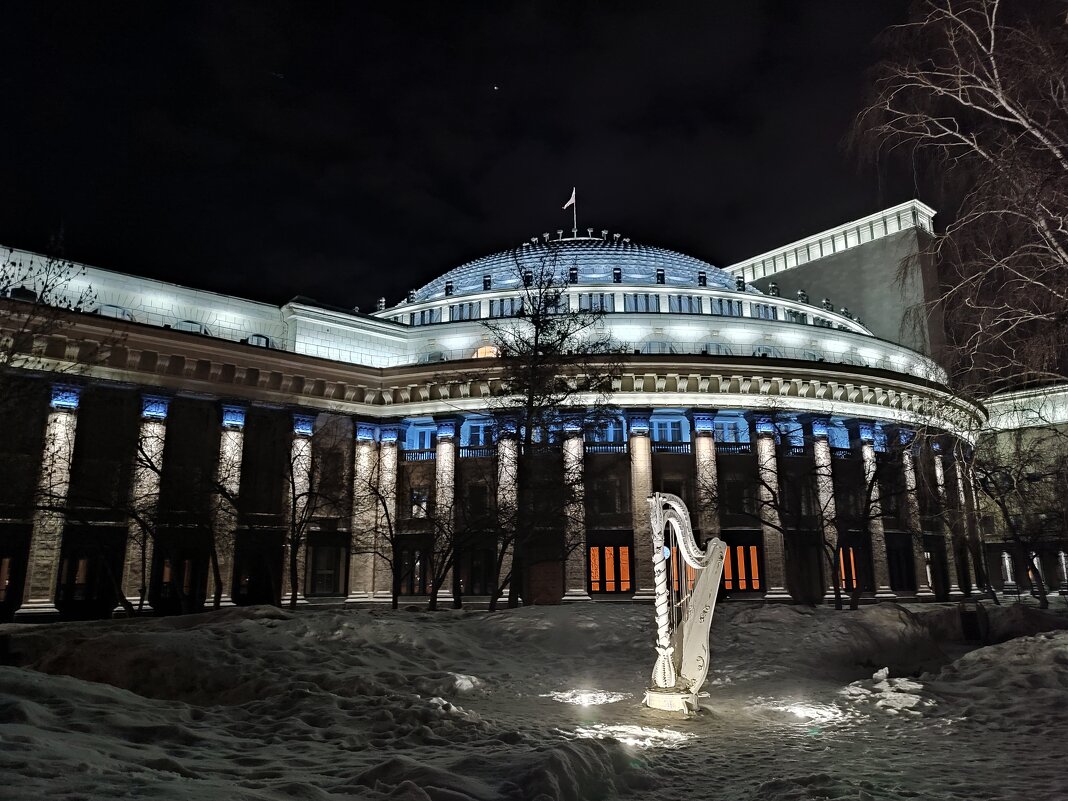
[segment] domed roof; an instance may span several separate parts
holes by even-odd
[[[735,276],[699,259],[667,249],[642,245],[624,239],[616,240],[594,237],[577,237],[527,243],[517,248],[474,260],[453,269],[415,291],[415,302],[445,297],[445,283],[451,281],[453,286],[452,297],[482,292],[484,276],[490,276],[492,290],[519,287],[524,269],[537,270],[550,265],[549,260],[555,260],[555,269],[559,282],[565,282],[572,267],[578,270],[578,284],[613,284],[613,269],[621,269],[621,285],[656,285],[657,269],[664,270],[664,285],[692,288],[698,287],[698,273],[704,272],[708,288],[736,289]]]

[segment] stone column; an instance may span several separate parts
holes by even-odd
[[[353,464],[352,505],[352,544],[349,565],[349,590],[346,603],[356,603],[370,599],[374,592],[373,584],[376,547],[376,519],[381,510],[378,488],[378,455],[375,439],[375,427],[357,422]]]
[[[305,566],[308,536],[311,530],[308,507],[313,489],[312,485],[314,417],[301,414],[293,414],[293,433],[288,468],[290,474],[286,476],[286,541],[283,568],[282,591],[282,605],[293,603],[293,591],[291,578],[292,560],[290,549],[296,547],[296,604],[305,603]]]
[[[581,426],[577,426],[565,427],[565,439],[563,445],[563,470],[567,502],[565,512],[565,546],[567,554],[565,573],[565,587],[564,602],[592,600],[587,591],[587,556],[588,550],[586,538],[584,472],[584,441]]]
[[[500,434],[497,443],[497,514],[503,537],[502,542],[498,543],[498,549],[503,549],[503,554],[498,550],[496,555],[500,560],[500,573],[495,579],[501,586],[502,598],[507,595],[510,583],[502,579],[510,573],[512,566],[518,498],[517,482],[518,460],[518,442],[513,431],[505,431]]]
[[[221,584],[220,606],[232,606],[234,571],[233,561],[238,517],[237,501],[240,489],[244,439],[245,409],[239,406],[224,405],[222,411],[222,429],[220,435],[219,452],[216,468],[216,483],[218,490],[212,498],[212,524]],[[208,590],[208,603],[212,605],[214,596],[214,576],[209,573]]]
[[[896,596],[891,587],[890,583],[885,526],[882,517],[878,468],[874,447],[874,432],[871,426],[864,425],[860,427],[861,441],[861,451],[864,481],[864,489],[868,505],[867,511],[876,589],[875,598],[881,600],[894,600]]]
[[[971,588],[972,594],[979,595],[980,589],[975,561],[976,553],[971,549],[974,543],[973,530],[973,522],[974,518],[970,510],[969,487],[970,481],[966,474],[966,467],[963,459],[958,450],[958,456],[954,464],[955,468],[954,473],[956,481],[958,504],[958,523],[964,548],[965,558],[963,566]]]
[[[1018,594],[1018,587],[1016,581],[1016,576],[1012,556],[1004,549],[1001,553],[1001,567],[1004,579],[1003,584],[1003,594]],[[1063,551],[1061,555],[1063,558]]]
[[[942,511],[941,518],[941,524],[946,550],[946,565],[949,578],[949,598],[954,599],[964,598],[964,594],[960,587],[954,543],[953,531],[948,519],[946,484],[942,453],[934,452],[934,462],[936,487]]]
[[[435,462],[435,481],[434,514],[432,533],[432,549],[436,559],[451,553],[454,563],[442,577],[441,586],[432,586],[432,592],[437,596],[443,589],[446,595],[452,594],[452,573],[456,569],[455,560],[457,553],[455,509],[456,503],[456,436],[457,422],[451,420],[442,422],[438,421]],[[440,570],[439,566],[435,564],[435,571]]]
[[[756,450],[758,474],[758,499],[763,541],[765,601],[788,601],[793,600],[785,588],[785,562],[782,529],[778,506],[779,485],[774,423],[768,418],[761,418],[756,425],[757,433]]]
[[[823,554],[829,549],[836,564],[839,559],[839,552],[836,503],[833,480],[833,465],[826,420],[814,420],[812,424],[816,493],[819,506],[821,533],[824,543]],[[834,603],[836,597],[834,565],[829,569],[828,584],[824,598],[825,602]]]
[[[636,591],[632,600],[647,601],[655,600],[655,590],[653,573],[651,527],[648,499],[652,494],[652,475],[651,442],[648,416],[643,415],[628,416],[629,431],[628,448],[630,458],[633,547],[632,572],[635,579]]]
[[[52,391],[36,498],[38,507],[33,516],[29,554],[22,604],[15,614],[15,621],[29,621],[57,616],[58,612],[54,602],[65,518],[60,509],[65,505],[70,481],[70,474],[77,424],[77,413],[81,388],[66,386],[53,386]]]
[[[166,432],[166,419],[169,407],[169,398],[147,395],[142,397],[141,423],[134,461],[129,503],[132,513],[128,526],[123,576],[123,591],[129,601],[140,608],[146,603],[152,565],[154,538],[157,534],[160,481]],[[122,615],[126,612],[121,605],[114,610],[113,615]]]
[[[397,514],[397,486],[399,455],[398,441],[399,431],[396,427],[383,428],[380,435],[380,444],[377,457],[378,507],[375,513],[375,556],[373,564],[373,595],[376,600],[391,602],[393,576],[389,560],[384,555],[390,551],[392,541],[396,534],[398,525]]]
[[[1063,549],[1058,552],[1058,563],[1060,570],[1060,578],[1059,595],[1068,595],[1068,555]]]
[[[907,525],[912,546],[913,563],[916,587],[916,599],[921,600],[933,600],[935,595],[931,586],[924,540],[922,520],[920,510],[917,479],[912,444],[913,432],[902,430],[900,434],[902,446],[901,461],[905,491],[905,498]]]
[[[702,534],[707,538],[720,536],[720,521],[719,510],[721,503],[719,494],[715,444],[712,414],[702,414],[694,413],[693,418],[696,491],[698,522]]]

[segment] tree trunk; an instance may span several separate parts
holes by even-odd
[[[391,550],[391,608],[396,611],[399,607],[399,600],[401,585],[401,577],[399,567],[400,563],[400,550],[394,545]]]
[[[213,609],[218,610],[221,606],[222,588],[221,577],[221,573],[216,545],[213,539],[211,544],[210,553],[210,562],[212,571],[214,587],[213,596]]]
[[[137,615],[143,614],[143,608],[146,601],[148,580],[147,573],[147,559],[146,554],[147,534],[140,550],[141,576],[141,581],[139,589],[138,587],[139,599],[137,609]]]
[[[513,557],[507,604],[508,608],[513,609],[518,608],[519,604],[520,589],[523,573],[523,562],[518,553],[513,553]]]
[[[1047,590],[1039,566],[1039,559],[1036,553],[1029,560],[1031,566],[1030,575],[1032,584],[1038,596],[1041,609],[1047,609],[1049,605]]]
[[[298,548],[295,546],[290,548],[289,558],[290,586],[291,598],[290,596],[289,608],[294,611],[297,607],[297,594],[299,585],[298,566]]]

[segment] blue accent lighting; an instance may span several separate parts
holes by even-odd
[[[777,433],[776,428],[771,418],[766,417],[762,417],[757,419],[755,427],[758,435],[763,434],[771,434],[773,435]]]
[[[142,418],[148,420],[166,420],[168,414],[170,398],[159,396],[142,396]]]
[[[298,414],[293,414],[293,433],[300,436],[311,436],[314,431],[314,423],[315,419],[313,416]]]
[[[229,429],[242,430],[245,425],[245,418],[246,412],[245,407],[229,405],[224,405],[222,411],[222,427]]]
[[[70,411],[76,411],[79,405],[81,389],[77,386],[52,386],[51,400],[50,404],[52,409]]]
[[[812,433],[814,437],[828,437],[828,421],[825,419],[812,419]]]

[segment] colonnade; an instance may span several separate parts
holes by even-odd
[[[347,600],[354,603],[390,597],[392,573],[383,540],[398,529],[399,424],[356,422],[351,462],[352,517],[338,526],[367,540],[354,548],[348,565]],[[79,387],[57,386],[52,389],[37,493],[50,501],[34,514],[20,619],[56,613],[55,595],[64,524],[63,506],[67,496],[78,417]],[[145,595],[154,542],[148,524],[158,504],[169,399],[155,395],[142,396],[137,453],[130,484],[130,509],[122,585],[129,599]],[[237,498],[240,491],[244,445],[245,408],[224,403],[216,467],[216,492],[226,500],[212,505],[222,604],[232,603],[235,535],[238,529]],[[780,481],[776,426],[770,416],[756,419],[754,453],[763,552],[764,598],[770,601],[788,601],[783,527],[776,501]],[[653,446],[648,413],[627,413],[635,601],[653,598],[651,543],[646,499],[653,493]],[[585,443],[580,425],[565,427],[561,448],[565,480],[579,491],[568,498],[567,541],[580,544],[569,551],[564,569],[564,601],[588,601],[585,537]],[[693,468],[702,531],[707,535],[718,533],[720,522],[709,502],[717,487],[717,447],[710,410],[690,413]],[[872,424],[859,426],[863,475],[873,491],[870,527],[876,599],[898,598],[890,580],[885,533],[879,511],[876,447]],[[814,479],[823,539],[834,547],[839,539],[835,509],[834,458],[828,437],[828,420],[810,422]],[[906,523],[911,533],[917,599],[933,597],[923,540],[915,533],[922,530],[916,462],[911,447],[901,449]],[[951,598],[962,597],[952,528],[967,537],[968,488],[956,470],[951,487],[947,479],[943,453],[933,454],[936,489],[944,510],[950,493],[956,493],[958,518],[943,526]],[[301,517],[312,474],[314,417],[294,413],[290,460],[294,485],[287,514]],[[456,498],[460,419],[439,419],[434,456],[434,495],[441,500]],[[517,503],[516,467],[520,446],[515,436],[502,435],[496,445],[498,509],[514,510]],[[298,602],[303,601],[304,548],[297,554]],[[977,586],[966,548],[960,554],[971,587]],[[283,601],[290,600],[290,581],[283,573]],[[207,597],[210,603],[217,588],[209,577]],[[508,572],[510,555],[506,555],[503,569]],[[452,513],[444,525],[455,526]]]

